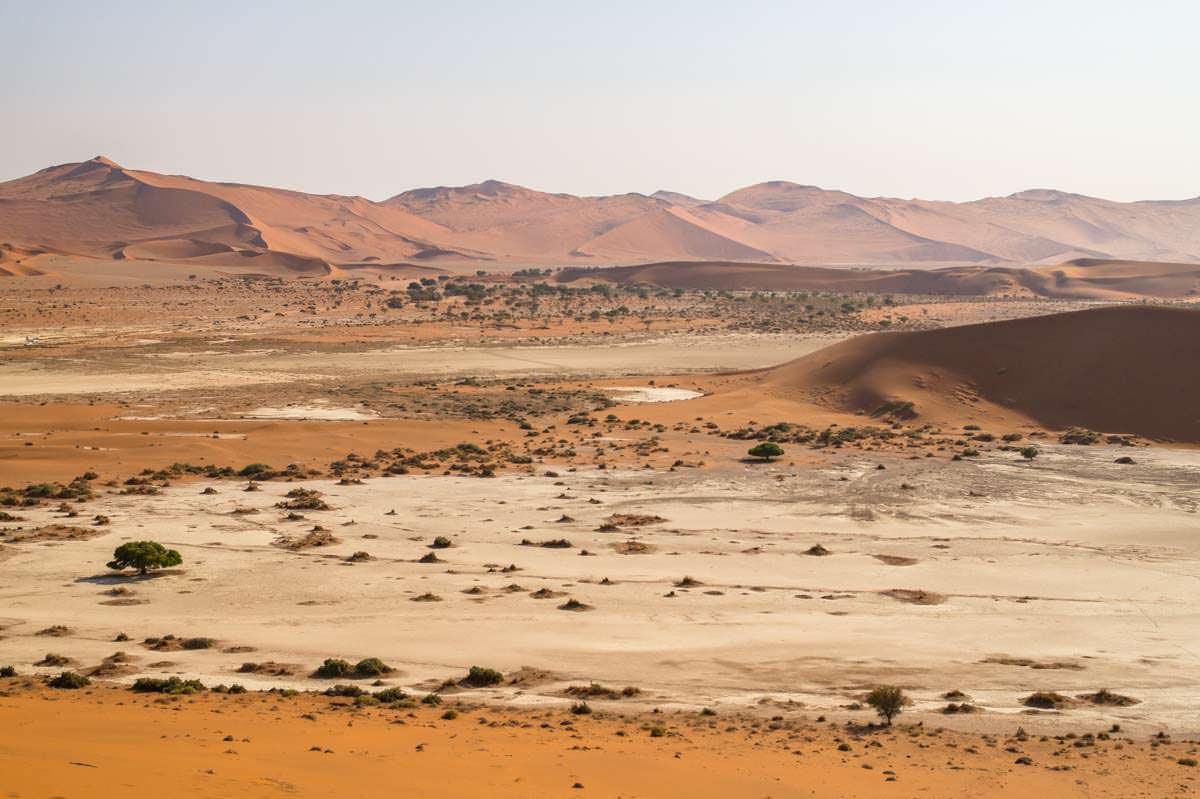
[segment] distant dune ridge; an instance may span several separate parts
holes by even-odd
[[[872,415],[888,402],[913,402],[918,421],[957,426],[969,417],[1032,423],[1056,429],[1079,426],[1110,433],[1127,433],[1180,442],[1200,442],[1200,325],[1200,311],[1175,307],[1127,305],[934,330],[869,334],[845,341],[778,367],[755,373],[756,388],[765,394]]]
[[[1200,263],[1200,199],[1122,203],[1050,190],[1035,190],[963,203],[864,197],[780,180],[742,188],[711,202],[669,191],[594,197],[545,193],[493,180],[467,186],[414,189],[382,201],[208,181],[129,169],[101,156],[84,162],[59,165],[0,185],[0,273],[27,274],[44,254],[255,267],[302,274],[328,273],[337,267],[408,262],[568,265],[605,265],[676,261],[754,262],[764,264],[881,265],[950,265],[1056,264],[1079,259]]]
[[[1134,299],[1150,297],[1180,299],[1200,297],[1200,264],[1125,261],[1088,258],[1050,266],[966,266],[927,268],[843,268],[720,261],[700,262],[675,261],[641,265],[594,268],[568,267],[555,275],[560,282],[572,282],[583,279],[696,290],[820,291],[931,294],[958,296],[1038,296],[1065,299]]]

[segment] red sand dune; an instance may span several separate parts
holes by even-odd
[[[1028,421],[1057,430],[1077,425],[1104,432],[1133,434],[1188,443],[1200,441],[1200,327],[1200,311],[1178,308],[1129,305],[927,331],[878,333],[857,337],[756,375],[759,387],[765,394],[870,414],[891,400],[914,402],[919,421],[958,426],[969,416]]]
[[[86,162],[58,165],[0,185],[0,243],[87,257],[186,263],[196,259],[240,267],[243,251],[287,255],[272,265],[286,274],[297,267],[306,275],[321,264],[415,261],[464,264],[483,261],[505,264],[612,264],[678,260],[839,265],[1054,264],[1076,258],[1200,262],[1200,200],[1121,203],[1046,189],[964,203],[865,197],[777,180],[739,189],[711,202],[667,191],[591,197],[547,193],[492,180],[473,185],[409,190],[380,203],[352,196],[320,195],[243,184],[211,182],[126,168],[99,156]]]

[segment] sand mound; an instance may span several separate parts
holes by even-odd
[[[1024,420],[1057,429],[1079,426],[1105,432],[1121,432],[1177,441],[1200,442],[1200,372],[1189,367],[1200,359],[1200,312],[1186,309],[1142,306],[1123,306],[912,333],[881,333],[858,337],[761,373],[761,387],[766,393],[869,414],[890,401],[912,401],[918,420],[957,426],[967,417]]]

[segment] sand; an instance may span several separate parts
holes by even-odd
[[[1173,762],[1195,748],[1184,741],[1150,744],[1118,734],[1079,750],[1068,741],[980,737],[901,726],[891,731],[852,731],[814,722],[812,715],[786,710],[771,724],[744,718],[668,714],[635,718],[463,708],[454,720],[440,719],[444,709],[354,709],[347,701],[310,697],[204,696],[163,703],[111,689],[48,692],[22,689],[0,699],[0,767],[14,796],[106,796],[114,790],[159,795],[266,797],[286,794],[309,796],[392,796],[398,791],[426,797],[490,796],[821,797],[970,796],[982,799],[1033,795],[1082,798],[1187,795],[1196,790],[1194,770]],[[666,732],[662,737],[650,738],[649,729],[657,724]],[[1015,764],[1017,757],[1030,757],[1031,766]]]
[[[138,640],[167,633],[217,638],[216,649],[172,653],[170,668],[151,668],[157,657],[131,644],[138,673],[176,673],[213,682],[314,687],[309,679],[236,674],[241,662],[269,660],[315,668],[325,657],[380,657],[400,670],[387,682],[419,690],[480,664],[511,673],[527,665],[555,675],[539,685],[471,692],[480,701],[563,706],[562,687],[583,681],[639,686],[643,705],[750,710],[766,697],[843,719],[866,719],[844,708],[871,684],[902,684],[915,700],[911,716],[942,723],[945,691],[963,690],[986,712],[943,721],[968,728],[1121,724],[1129,730],[1196,733],[1194,710],[1200,691],[1190,646],[1198,622],[1193,590],[1200,571],[1196,515],[1200,458],[1188,451],[1140,450],[1135,468],[1112,463],[1120,448],[1049,447],[1033,465],[1008,452],[963,463],[847,453],[807,467],[775,463],[678,472],[580,471],[553,477],[512,475],[494,478],[392,477],[346,486],[327,481],[263,484],[257,493],[244,493],[237,482],[214,483],[219,494],[201,495],[202,483],[179,484],[153,496],[104,495],[84,507],[113,520],[99,537],[56,544],[17,544],[5,563],[3,652],[24,672],[51,650],[90,665],[111,653],[117,631]],[[118,542],[150,536],[181,551],[183,570],[149,580],[115,581],[101,567]],[[1020,700],[1036,689],[1078,694],[1105,688],[1142,700],[1130,708],[1086,707],[1027,718]],[[304,521],[285,521],[275,503],[298,484],[317,489],[333,511],[303,511]],[[299,535],[318,523],[342,543],[295,552],[271,545],[281,535]],[[613,513],[660,515],[665,521],[604,532],[598,529]],[[124,585],[147,604],[125,607],[101,604],[112,585]],[[434,564],[417,563],[437,534],[453,541]],[[51,643],[34,632],[64,622],[74,633]],[[622,554],[612,545],[631,540],[649,544],[649,554]],[[58,514],[29,509],[25,525],[48,523]],[[565,614],[557,606],[572,597],[595,609]],[[566,549],[519,545],[525,541],[569,540]],[[1006,664],[1009,660],[1069,665],[1048,669]],[[937,603],[910,602],[914,591],[941,597]],[[816,559],[804,553],[818,543],[833,554]],[[538,588],[553,591],[557,599],[532,598]],[[346,560],[357,550],[371,554],[363,563]],[[253,647],[253,654],[226,654],[229,647]],[[879,556],[916,560],[901,567]],[[430,593],[440,602],[410,601]]]
[[[759,387],[778,396],[827,402],[847,410],[875,414],[889,402],[911,402],[913,414],[923,422],[962,427],[968,413],[998,421],[1006,417],[1060,429],[1076,426],[1113,433],[1131,433],[1168,441],[1200,442],[1200,415],[1194,399],[1200,395],[1200,371],[1181,368],[1181,364],[1200,361],[1200,312],[1190,309],[1131,305],[913,333],[886,333],[854,338],[763,374]]]

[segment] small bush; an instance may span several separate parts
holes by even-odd
[[[1060,442],[1064,444],[1088,445],[1097,444],[1100,440],[1100,435],[1093,431],[1083,428],[1073,427],[1060,435]]]
[[[865,701],[869,705],[874,708],[879,716],[884,719],[886,724],[890,726],[894,717],[900,713],[903,707],[908,701],[900,688],[895,686],[878,686],[869,693]]]
[[[1059,709],[1070,704],[1071,700],[1065,696],[1054,692],[1038,691],[1025,698],[1022,703],[1027,706],[1042,709]]]
[[[362,696],[365,692],[361,687],[349,684],[337,684],[325,690],[322,694],[329,696],[355,698]]]
[[[406,692],[397,687],[390,687],[374,694],[375,698],[382,703],[388,704],[399,701],[405,700],[409,698]]]
[[[344,660],[336,658],[328,658],[314,671],[314,676],[327,679],[343,677],[351,673],[352,669],[351,664]]]
[[[17,676],[17,672],[14,666],[10,665],[0,667],[0,678],[9,678]]]
[[[89,678],[76,672],[70,671],[63,671],[58,675],[50,679],[47,684],[52,688],[61,689],[77,689],[88,686],[91,683]]]
[[[382,661],[378,658],[372,657],[361,660],[355,665],[354,670],[355,675],[361,677],[373,677],[392,673],[395,669]]]
[[[184,680],[176,676],[165,678],[153,678],[145,677],[137,679],[131,688],[134,692],[145,693],[158,693],[174,695],[191,695],[205,690],[205,686],[197,679]]]
[[[575,715],[589,715],[593,712],[591,707],[585,702],[576,702],[570,707],[570,712]]]
[[[770,460],[784,455],[784,450],[779,445],[772,442],[762,442],[749,449],[747,454],[752,457],[764,460]]]
[[[451,547],[452,543],[450,539],[444,536],[438,536],[432,541],[431,547],[437,549],[442,549]]]
[[[497,685],[501,683],[503,679],[503,675],[498,671],[494,669],[475,666],[470,667],[468,675],[462,680],[462,684],[472,687],[485,687]]]

